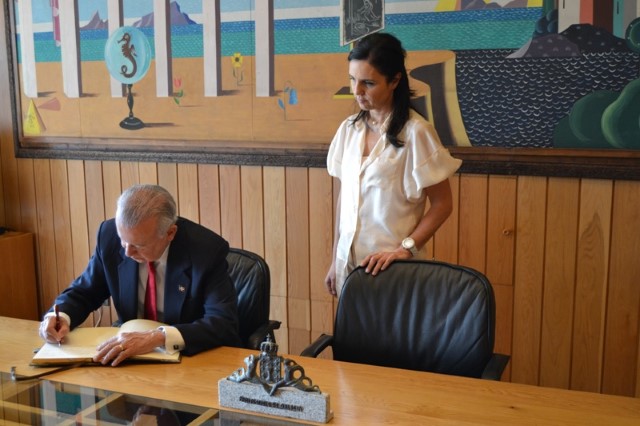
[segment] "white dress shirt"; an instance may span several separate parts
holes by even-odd
[[[366,134],[366,127],[362,121],[353,124],[354,114],[341,124],[334,137],[328,152],[327,167],[329,174],[341,180],[341,204],[339,230],[336,258],[336,281],[339,293],[348,274],[368,255],[377,251],[391,251],[399,247],[403,239],[411,234],[423,216],[426,202],[424,189],[447,179],[457,171],[461,164],[461,160],[453,158],[441,143],[433,125],[411,109],[410,118],[398,136],[405,144],[401,149],[394,146],[387,140],[384,124],[380,130],[381,135],[369,156],[363,157]],[[417,257],[424,257],[424,250]]]

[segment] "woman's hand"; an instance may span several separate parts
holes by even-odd
[[[374,277],[380,271],[384,270],[396,260],[401,259],[408,259],[412,258],[412,254],[407,250],[401,247],[400,247],[395,250],[390,252],[379,252],[370,254],[361,262],[360,266],[364,267],[366,273],[371,273]]]
[[[158,329],[154,330],[141,332],[125,332],[104,342],[97,347],[97,352],[92,361],[98,362],[104,365],[110,363],[111,366],[116,366],[126,359],[133,356],[151,352],[157,347],[164,346],[165,337],[163,332]]]

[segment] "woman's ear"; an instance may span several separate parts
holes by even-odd
[[[398,72],[395,77],[391,80],[390,84],[394,90],[396,88],[401,78],[401,74],[402,73]]]

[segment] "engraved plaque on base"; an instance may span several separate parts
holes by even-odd
[[[260,385],[248,382],[238,383],[224,378],[218,381],[219,401],[220,406],[284,417],[323,423],[329,422],[333,414],[330,410],[330,399],[328,394],[302,391],[297,389],[281,388],[271,397]]]

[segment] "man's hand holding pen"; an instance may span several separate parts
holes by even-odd
[[[70,331],[69,324],[63,315],[60,315],[59,309],[56,304],[54,307],[54,315],[48,314],[41,323],[39,329],[40,336],[46,341],[50,343],[54,343],[59,345],[63,342],[64,338]]]

